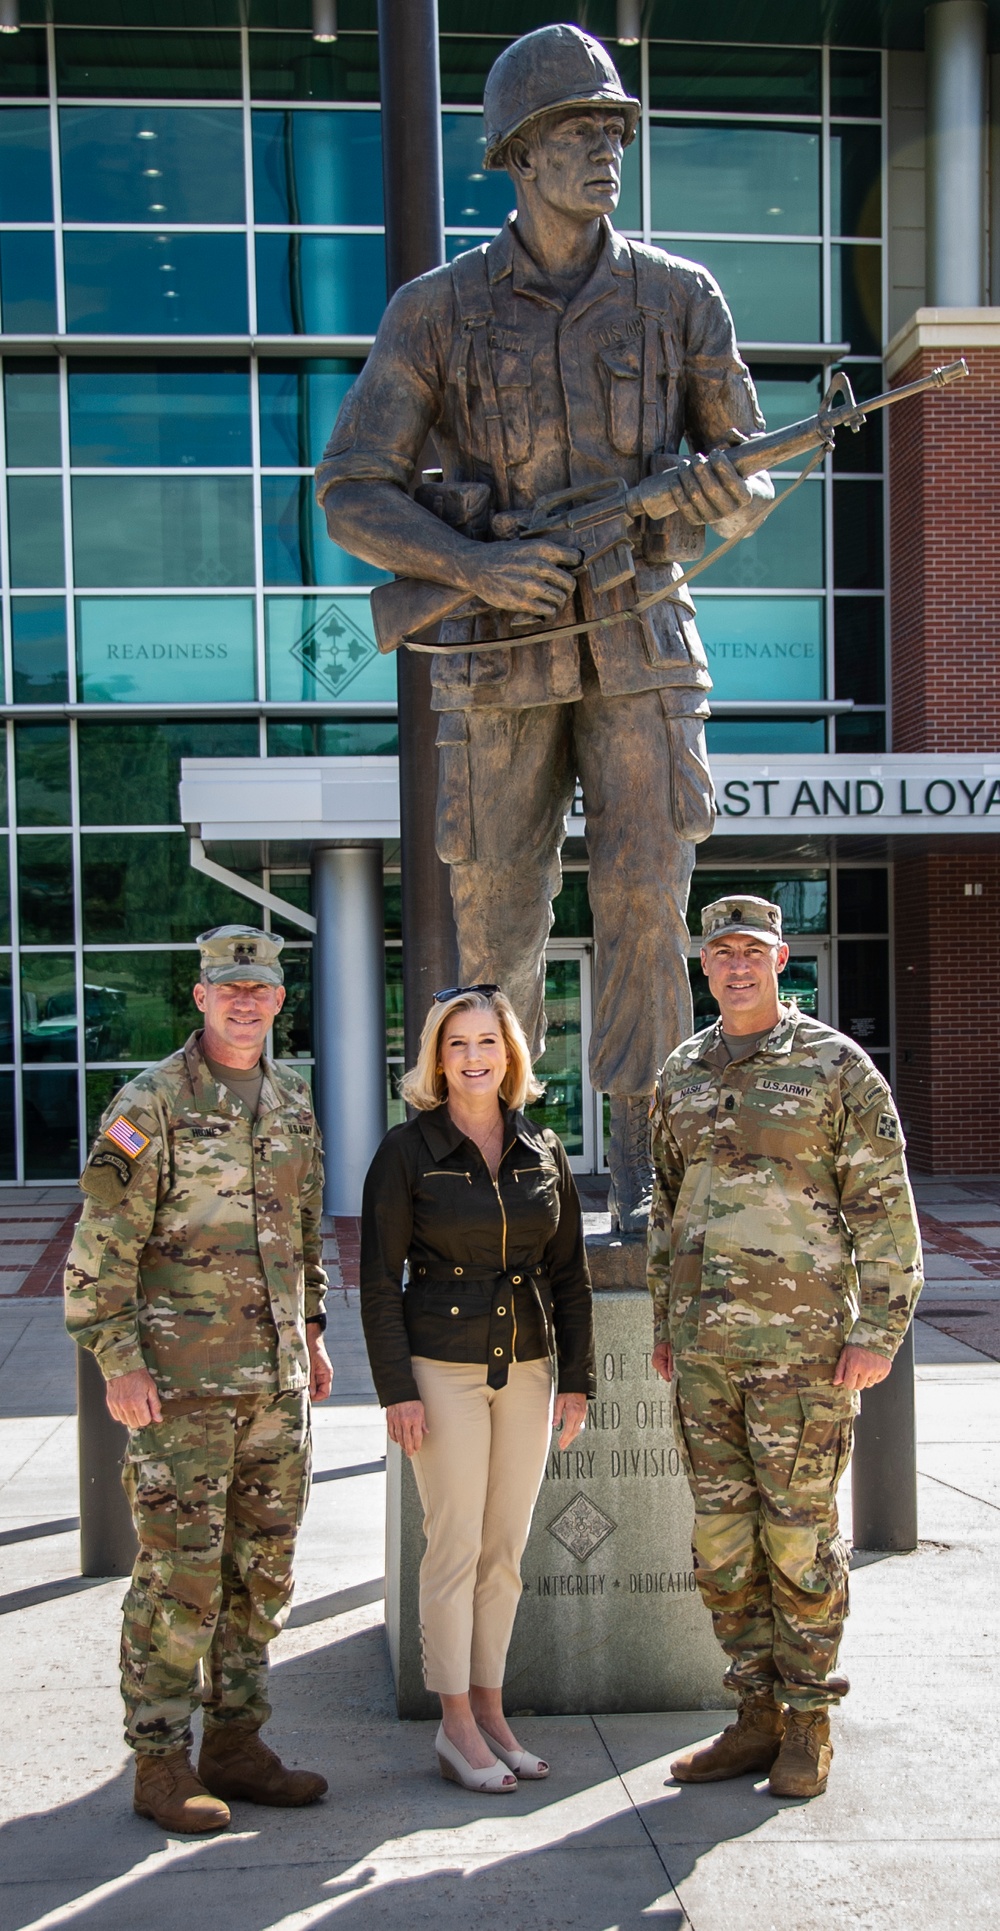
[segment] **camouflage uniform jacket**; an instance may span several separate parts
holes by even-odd
[[[754,1055],[729,1063],[719,1022],[683,1044],[671,1055],[660,1074],[652,1108],[652,1147],[655,1176],[649,1231],[648,1284],[654,1300],[655,1341],[669,1340],[677,1355],[707,1354],[763,1363],[803,1364],[835,1361],[846,1342],[892,1358],[908,1325],[923,1280],[920,1238],[904,1160],[904,1141],[889,1087],[856,1043],[789,1006]]]
[[[166,1397],[242,1395],[269,1388],[299,1392],[310,1380],[304,1321],[322,1310],[326,1279],[321,1263],[322,1145],[305,1082],[266,1059],[258,1119],[210,1075],[195,1032],[181,1050],[127,1084],[109,1106],[80,1184],[88,1197],[71,1246],[65,1277],[67,1327],[76,1342],[93,1350],[107,1378],[147,1367]],[[121,1153],[124,1130],[108,1135],[120,1115],[148,1141],[135,1156]]]

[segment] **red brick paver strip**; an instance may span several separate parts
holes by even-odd
[[[64,1269],[73,1231],[82,1208],[75,1205],[62,1216],[56,1232],[50,1237],[39,1256],[30,1268],[15,1297],[61,1297]]]

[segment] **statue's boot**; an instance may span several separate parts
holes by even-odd
[[[226,1828],[231,1820],[229,1807],[209,1790],[192,1768],[186,1747],[162,1754],[136,1754],[133,1806],[137,1814],[154,1822],[170,1834],[201,1834]]]
[[[676,1781],[686,1783],[717,1781],[770,1771],[781,1749],[785,1723],[785,1712],[777,1706],[769,1692],[741,1697],[736,1723],[708,1742],[692,1747],[671,1762],[671,1774]]]
[[[611,1180],[609,1199],[612,1232],[617,1231],[625,1241],[645,1241],[651,1202],[653,1176],[650,1142],[649,1095],[611,1098],[608,1161]]]
[[[317,1772],[288,1769],[260,1737],[256,1725],[228,1721],[206,1726],[198,1764],[199,1773],[206,1787],[219,1797],[229,1800],[238,1799],[261,1805],[280,1807],[301,1807],[315,1802],[328,1791],[328,1781]]]
[[[770,1773],[769,1790],[774,1796],[811,1798],[823,1793],[826,1788],[833,1752],[830,1736],[829,1714],[826,1709],[801,1711],[790,1708],[786,1714],[786,1725],[779,1755]]]

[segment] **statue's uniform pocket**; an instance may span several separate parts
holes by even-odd
[[[633,455],[639,450],[641,430],[641,362],[640,347],[620,345],[601,351],[600,359],[605,370],[609,434],[613,449],[620,455]]]
[[[696,716],[679,716],[666,713],[665,720],[668,742],[671,815],[675,829],[681,837],[696,843],[705,840],[713,832],[716,816],[715,793],[708,762],[703,718]]]
[[[452,865],[467,862],[475,856],[472,821],[471,792],[467,721],[463,713],[442,713],[439,718],[437,738],[438,760],[438,790],[436,824],[436,849],[441,862]]]
[[[504,445],[508,465],[515,466],[529,461],[533,452],[533,434],[530,402],[531,394],[531,360],[530,351],[498,351],[494,358],[496,389],[503,426]]]

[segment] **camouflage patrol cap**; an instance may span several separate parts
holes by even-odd
[[[278,955],[284,943],[283,938],[248,926],[233,924],[213,928],[199,935],[196,941],[201,950],[201,971],[209,985],[248,982],[280,986],[285,982]]]
[[[486,133],[485,169],[503,169],[505,146],[513,135],[544,114],[570,107],[596,107],[620,112],[625,122],[624,146],[634,139],[641,103],[625,91],[613,61],[602,44],[573,24],[560,24],[540,28],[518,38],[499,55],[487,77],[483,102]]]
[[[777,945],[782,943],[782,917],[779,905],[752,895],[735,895],[713,902],[702,909],[702,940],[706,944],[716,939],[737,935],[764,939]]]

